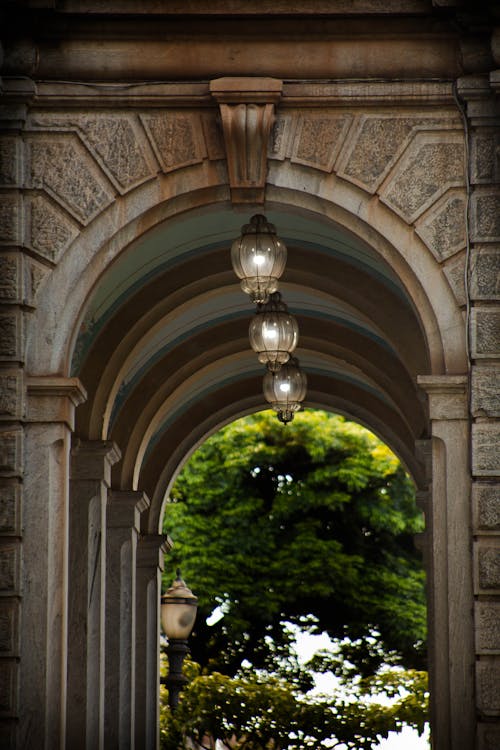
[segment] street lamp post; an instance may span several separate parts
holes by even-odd
[[[180,692],[187,681],[182,672],[182,667],[185,656],[189,653],[188,640],[195,622],[197,609],[197,599],[181,578],[180,569],[177,569],[177,576],[171,586],[161,599],[161,621],[163,630],[168,639],[167,653],[169,664],[168,676],[162,682],[167,686],[169,707],[173,710],[178,706]]]

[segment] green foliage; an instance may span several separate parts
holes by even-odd
[[[162,705],[160,732],[162,750],[177,750],[192,748],[192,739],[203,748],[213,750],[216,738],[233,750],[301,750],[337,747],[369,750],[391,731],[399,731],[405,723],[422,733],[426,719],[428,697],[425,672],[399,670],[380,673],[374,678],[360,682],[346,697],[345,693],[315,699],[302,697],[293,687],[279,679],[251,677],[233,679],[219,673],[195,677],[185,689],[175,715]],[[391,695],[394,700],[390,706],[376,701],[377,694]]]
[[[422,518],[415,505],[413,486],[393,453],[367,430],[338,416],[315,410],[298,413],[293,423],[284,427],[271,412],[262,412],[234,422],[207,440],[188,462],[175,483],[165,515],[164,529],[174,539],[174,550],[168,561],[170,571],[180,564],[183,576],[199,597],[201,607],[191,642],[193,655],[207,673],[217,671],[234,677],[246,659],[255,667],[283,676],[307,690],[311,679],[294,663],[287,621],[313,632],[325,631],[340,644],[340,657],[327,667],[341,674],[372,675],[382,663],[399,663],[412,668],[424,667],[425,620],[424,579],[421,563],[413,544],[413,535],[422,529]],[[224,616],[213,628],[206,625],[207,615],[222,604]]]

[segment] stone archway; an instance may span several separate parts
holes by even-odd
[[[225,22],[217,2],[187,38],[179,10],[171,7],[170,32],[179,50],[206,44],[215,54],[190,63],[191,82],[147,23],[119,10],[123,20],[157,57],[122,66],[128,43],[108,37],[111,20],[94,10],[83,20],[78,2],[73,3],[75,35],[62,43],[66,10],[31,10],[24,21],[37,44],[25,44],[16,23],[3,68],[6,112],[1,152],[2,222],[1,399],[2,542],[2,658],[6,672],[2,742],[11,747],[102,747],[106,737],[128,747],[155,747],[157,606],[162,537],[158,534],[163,502],[174,473],[196,444],[225,421],[259,407],[260,379],[246,341],[245,323],[251,313],[230,272],[226,247],[239,226],[261,201],[291,247],[285,290],[300,312],[304,362],[311,369],[309,404],[332,408],[359,419],[384,437],[406,461],[418,483],[428,525],[426,546],[430,579],[431,657],[434,744],[438,748],[490,748],[498,741],[498,689],[498,461],[494,447],[498,432],[498,197],[494,89],[488,29],[455,25],[455,10],[440,14],[423,3],[407,3],[390,17],[366,3],[369,19],[354,19],[339,8],[326,21],[319,0],[306,20],[308,56],[292,56],[301,15],[280,27],[280,55],[267,39],[277,19],[263,27],[257,14],[243,33],[239,15]],[[278,79],[255,79],[255,49],[268,51],[258,71]],[[129,655],[120,667],[120,649],[108,635],[117,631]],[[219,81],[211,68],[242,78]],[[238,45],[220,46],[220,29]],[[393,57],[395,48],[407,51],[404,64]],[[259,157],[249,170],[244,153]],[[153,80],[160,69],[170,82]]]

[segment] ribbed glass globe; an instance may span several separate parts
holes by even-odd
[[[307,385],[307,379],[305,373],[301,370],[297,359],[292,357],[276,372],[269,371],[264,375],[263,385],[264,395],[266,399],[277,413],[278,419],[284,423],[292,421],[294,417],[294,413],[299,410],[306,395]]]
[[[265,303],[271,294],[278,289],[278,280],[284,271],[287,255],[286,246],[277,237],[274,225],[270,224],[262,214],[256,214],[251,219],[249,224],[243,226],[241,236],[233,242],[231,249],[231,258],[234,271],[241,280],[241,287],[244,292],[249,294],[254,303]]]
[[[272,294],[268,302],[259,306],[256,314],[250,323],[249,330],[249,337],[252,348],[258,355],[259,361],[267,366],[270,371],[277,371],[289,358],[291,353],[295,350],[298,340],[298,327],[296,319],[289,313],[286,305],[281,299],[281,295],[277,292]]]

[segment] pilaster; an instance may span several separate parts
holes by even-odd
[[[159,661],[161,573],[164,565],[164,555],[171,547],[171,543],[167,536],[149,534],[139,537],[137,552],[136,640],[135,720],[135,745],[137,749],[153,750],[159,747],[159,683],[158,679]]]
[[[105,650],[105,705],[104,744],[106,748],[134,749],[135,744],[135,650],[136,628],[136,555],[141,513],[149,507],[149,500],[142,492],[124,491],[112,491],[108,494],[107,515],[106,566],[106,627]]]
[[[432,506],[429,510],[433,566],[430,575],[430,615],[432,619],[430,652],[431,658],[431,692],[433,728],[433,746],[438,750],[469,750],[474,746],[475,724],[473,685],[474,655],[473,645],[471,541],[469,432],[467,376],[443,376],[419,376],[418,383],[428,396],[430,417],[432,428]]]
[[[97,750],[104,747],[104,675],[105,629],[106,529],[106,506],[112,466],[121,456],[116,444],[106,441],[92,441],[84,442],[77,440],[72,449],[71,457],[70,505],[69,528],[69,578],[68,657],[67,746],[76,749]]]
[[[66,712],[68,554],[69,460],[71,434],[76,406],[84,401],[86,394],[77,378],[45,377],[28,377],[27,382],[27,423],[25,429],[25,449],[27,458],[24,473],[21,648],[20,703],[22,708],[19,727],[18,747],[52,750],[65,747]]]

